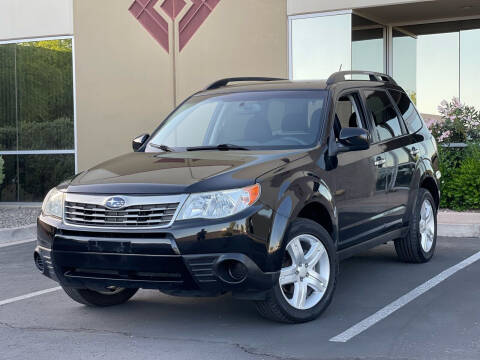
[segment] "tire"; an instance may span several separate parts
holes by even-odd
[[[318,317],[330,304],[336,284],[337,270],[337,260],[335,244],[327,231],[317,223],[311,220],[301,218],[292,222],[285,238],[286,245],[284,258],[279,278],[272,289],[267,294],[265,300],[256,302],[257,311],[264,317],[274,321],[288,323],[300,323],[310,321]],[[290,254],[297,238],[300,242],[303,255],[310,255],[303,258],[305,266],[297,267]],[[317,253],[311,249],[319,249],[317,265],[313,266],[313,253]],[[297,303],[296,299],[301,299],[302,287],[306,292],[306,300]],[[297,279],[289,284],[288,279]],[[301,269],[292,273],[291,269]],[[313,245],[308,247],[309,240]],[[281,281],[287,285],[280,285]],[[316,286],[312,288],[310,282]],[[298,306],[291,304],[304,304]],[[318,281],[320,278],[325,281]],[[287,296],[291,293],[292,297]],[[328,281],[326,278],[328,272]]]
[[[437,210],[434,199],[428,190],[420,188],[418,193],[417,200],[410,219],[408,232],[405,237],[395,241],[395,247],[397,255],[402,261],[410,263],[423,263],[427,262],[433,257],[436,245],[437,231]],[[422,207],[426,203],[430,205],[432,219],[427,219],[422,226],[422,211]]]
[[[94,307],[105,307],[117,305],[122,304],[129,300],[138,290],[134,288],[130,289],[130,288],[119,289],[109,294],[107,292],[103,293],[88,289],[80,289],[64,286],[62,286],[63,289],[68,296],[75,301],[81,304]]]

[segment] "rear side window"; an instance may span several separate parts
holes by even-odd
[[[384,141],[402,135],[402,130],[397,113],[386,92],[382,91],[376,91],[366,90],[365,92],[367,112],[370,115],[379,141]]]
[[[414,133],[421,129],[423,125],[422,119],[417,112],[412,102],[407,95],[399,91],[394,90],[390,90],[390,93],[397,105],[401,113],[406,125],[409,132]]]

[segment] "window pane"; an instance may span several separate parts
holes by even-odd
[[[352,70],[365,70],[379,72],[384,72],[384,51],[383,28],[381,25],[356,15],[352,15]]]
[[[480,50],[479,46],[480,42],[480,29],[464,31],[460,31],[460,76],[461,74],[460,91],[461,101],[469,105],[480,108]]]
[[[360,119],[360,115],[357,108],[358,98],[354,93],[347,95],[343,96],[337,101],[335,109],[336,122],[336,131],[349,127],[362,127],[362,123]]]
[[[0,45],[0,150],[16,150],[17,146],[16,140],[17,136],[16,109],[15,71],[15,44],[9,44],[5,45]]]
[[[416,103],[417,81],[417,40],[398,31],[394,30],[393,33],[393,76],[395,80],[407,93],[411,98],[414,103]]]
[[[422,35],[418,37],[417,80],[417,107],[421,113],[430,114],[438,114],[438,107],[442,100],[448,100],[459,96],[459,32],[428,35]]]
[[[291,47],[292,75],[293,79],[326,79],[333,73],[340,69],[347,70],[351,69],[351,14],[343,14],[345,15],[328,16],[294,19],[291,22]]]
[[[411,134],[421,129],[423,125],[423,123],[414,106],[408,97],[404,94],[398,91],[391,90],[390,93],[395,101],[401,113],[407,127],[407,128]]]
[[[18,188],[17,179],[17,155],[0,155],[0,201],[5,202],[13,202],[17,201],[17,186]]]
[[[74,149],[73,128],[73,83],[71,39],[21,43],[17,44],[17,73],[18,95],[18,134],[19,142],[18,146],[20,150],[47,149]]]
[[[374,122],[379,140],[382,141],[398,136],[402,135],[402,132],[399,120],[396,112],[386,93],[382,91],[365,91],[367,110]]]
[[[75,167],[73,154],[63,154],[59,155],[19,155],[19,201],[30,202],[35,202],[42,201],[47,192],[53,187],[57,185],[61,182],[74,175],[74,171]]]

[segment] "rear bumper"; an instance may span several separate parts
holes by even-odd
[[[185,295],[216,295],[228,292],[240,297],[255,298],[272,287],[278,279],[278,271],[263,271],[254,259],[262,258],[258,246],[261,242],[244,232],[232,232],[232,223],[225,224],[229,233],[214,231],[206,225],[199,233],[194,226],[189,234],[185,227],[179,230],[169,229],[165,233],[143,232],[91,232],[76,228],[72,230],[61,222],[40,217],[37,226],[37,246],[35,252],[36,262],[43,274],[65,286],[81,288],[102,289],[108,286],[135,288],[158,289],[172,294]],[[210,252],[213,243],[222,244],[221,248],[222,252]],[[205,242],[205,253],[201,252],[199,241]],[[247,243],[240,248],[237,246],[242,240]],[[253,241],[257,242],[257,246],[248,246]],[[213,224],[213,228],[218,229],[220,224]],[[213,234],[224,234],[216,239]],[[229,241],[232,246],[225,246]]]

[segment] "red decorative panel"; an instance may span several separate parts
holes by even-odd
[[[183,8],[186,4],[184,0],[165,0],[161,6],[162,9],[166,12],[169,17],[173,20],[177,17],[179,13]]]
[[[169,52],[169,41],[168,18],[175,21],[186,5],[187,8],[178,24],[179,51],[181,51],[220,1],[221,0],[162,0],[160,7],[165,16],[163,16],[154,8],[159,0],[135,0],[129,9],[130,13],[134,16],[166,51]]]
[[[168,24],[166,20],[154,9],[154,5],[159,1],[157,0],[135,0],[133,4],[129,8],[130,13],[137,18],[137,19],[144,27],[165,50],[169,53],[169,47]]]
[[[193,4],[179,23],[179,46],[180,52],[188,42],[213,10],[220,0],[191,0]]]

